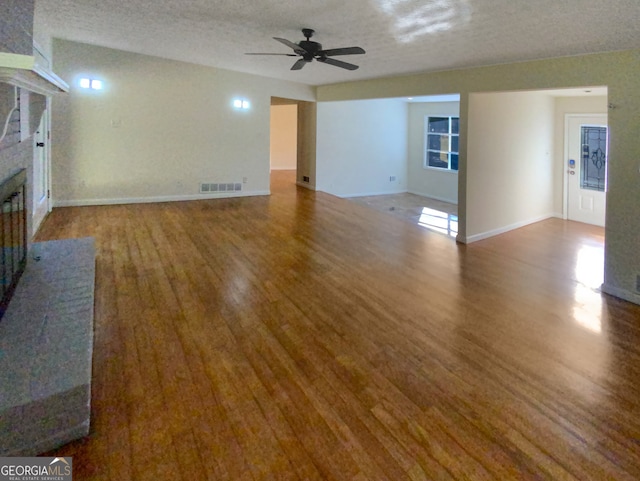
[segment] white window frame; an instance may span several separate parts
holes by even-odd
[[[431,169],[443,172],[458,173],[458,169],[451,169],[451,155],[454,154],[459,156],[459,152],[453,151],[451,149],[452,144],[451,139],[455,136],[459,138],[459,133],[452,133],[452,119],[457,119],[459,123],[459,116],[443,115],[427,115],[424,119],[424,133],[423,156],[423,168],[427,169]],[[436,133],[439,135],[447,135],[449,138],[449,150],[447,151],[429,149],[428,137],[430,133]],[[449,124],[447,133],[429,132],[429,120],[433,118],[447,118]],[[434,152],[447,153],[447,167],[433,166],[429,165],[429,159],[428,152]]]

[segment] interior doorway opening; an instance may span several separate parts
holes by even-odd
[[[286,99],[272,98],[270,116],[270,171],[287,171],[293,174],[292,177],[294,183],[297,167],[298,119],[298,106],[296,101]]]
[[[283,178],[285,183],[293,184],[313,190],[316,190],[316,124],[317,106],[315,102],[275,97],[271,97],[270,143],[270,163],[271,183],[273,189],[274,177],[278,177],[278,183],[282,184]]]
[[[469,116],[467,149],[466,228],[467,241],[472,242],[530,225],[532,230],[538,229],[533,225],[543,220],[549,225],[558,225],[561,233],[582,232],[583,240],[577,249],[573,246],[557,256],[566,265],[574,265],[575,296],[580,305],[591,305],[596,313],[601,302],[599,289],[604,280],[604,252],[605,246],[604,205],[601,209],[602,222],[588,222],[568,216],[567,199],[567,179],[578,180],[581,174],[578,168],[585,154],[599,173],[590,171],[583,179],[587,188],[581,201],[583,208],[591,207],[588,192],[596,192],[604,196],[604,192],[598,192],[606,184],[606,147],[596,141],[601,141],[608,111],[608,90],[606,86],[587,86],[578,88],[507,92],[473,93],[469,95]],[[597,324],[580,310],[575,315],[576,322],[596,332]],[[558,250],[563,237],[552,238],[540,236],[540,245],[556,245]],[[569,119],[580,119],[575,136],[568,136]],[[586,145],[584,134],[594,138],[594,145]],[[584,126],[597,128],[582,132]],[[555,222],[552,217],[565,220]]]
[[[32,178],[32,233],[34,236],[47,215],[51,211],[50,197],[49,138],[49,121],[48,112],[46,109],[42,115],[37,129],[33,137],[34,152]]]

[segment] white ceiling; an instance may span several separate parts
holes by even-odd
[[[36,0],[36,28],[49,32],[55,37],[314,85],[387,76],[634,48],[640,48],[640,3],[636,0],[259,0]],[[360,70],[350,71],[315,62],[298,71],[289,70],[296,58],[283,56],[245,56],[246,52],[291,53],[288,48],[272,39],[275,35],[296,42],[304,39],[300,30],[303,26],[316,29],[314,40],[329,48],[361,46],[367,54],[336,58],[360,65]]]

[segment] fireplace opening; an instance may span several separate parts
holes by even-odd
[[[0,185],[0,200],[2,204],[0,212],[0,245],[2,249],[0,260],[0,292],[1,296],[0,305],[0,320],[4,314],[26,265],[27,257],[27,240],[26,185],[26,169],[23,169]]]

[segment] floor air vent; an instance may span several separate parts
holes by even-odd
[[[200,183],[200,193],[210,194],[232,192],[237,192],[242,191],[242,183]]]

